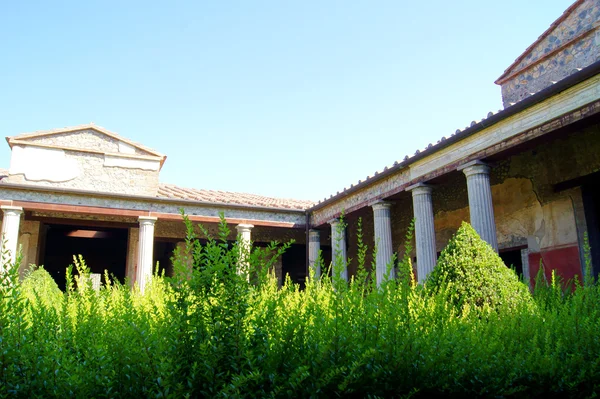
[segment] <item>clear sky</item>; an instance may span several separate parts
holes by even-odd
[[[569,0],[437,1],[370,0],[176,1],[0,1],[0,133],[4,136],[92,122],[168,155],[160,181],[188,187],[254,193],[272,196],[320,200],[425,146],[485,116],[488,111],[502,109],[500,88],[492,82],[573,2]],[[7,144],[0,147],[0,167],[9,167],[10,150]]]

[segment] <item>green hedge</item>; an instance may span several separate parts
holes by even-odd
[[[374,287],[370,277],[332,286],[330,279],[313,280],[301,291],[288,280],[281,290],[270,272],[275,253],[285,248],[255,248],[249,260],[249,270],[238,271],[239,248],[227,248],[227,228],[223,222],[220,237],[201,247],[191,229],[188,231],[188,254],[178,254],[177,275],[170,280],[156,275],[144,294],[112,282],[98,292],[92,290],[88,280],[69,276],[67,293],[58,294],[49,277],[42,269],[18,285],[16,272],[3,275],[0,283],[0,397],[416,397],[449,396],[544,397],[549,395],[583,397],[594,395],[600,387],[600,292],[596,284],[577,287],[570,295],[561,293],[556,300],[557,287],[548,287],[534,302],[529,299],[509,269],[501,271],[500,284],[510,284],[523,300],[511,301],[511,306],[495,306],[509,298],[513,288],[498,291],[488,287],[496,283],[477,274],[476,261],[471,262],[466,253],[492,268],[500,265],[493,256],[463,251],[460,234],[440,260],[450,277],[451,267],[459,267],[464,276],[453,277],[454,287],[474,272],[478,277],[474,281],[488,281],[483,287],[487,312],[465,311],[465,303],[476,297],[474,309],[482,303],[475,284],[461,301],[461,291],[456,289],[452,296],[460,306],[447,300],[448,290],[412,284],[409,278],[386,282],[379,290]],[[469,238],[466,245],[479,248],[478,238],[464,226]],[[191,257],[194,265],[193,273],[187,270],[185,257]],[[76,259],[75,266],[85,275],[85,264]],[[400,270],[411,270],[406,256]]]

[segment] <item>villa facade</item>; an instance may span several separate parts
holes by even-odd
[[[372,259],[378,283],[385,277],[386,267],[394,253],[404,254],[404,238],[411,221],[415,219],[415,251],[412,255],[419,281],[423,281],[434,267],[440,251],[465,220],[511,265],[531,281],[542,262],[547,273],[554,269],[567,281],[583,274],[585,235],[590,239],[593,273],[600,272],[600,53],[600,0],[577,0],[496,81],[502,88],[504,108],[468,125],[409,155],[322,201],[314,202],[179,187],[159,182],[160,171],[167,157],[94,124],[17,135],[6,138],[12,151],[11,164],[0,182],[0,203],[2,207],[2,235],[13,258],[21,247],[24,266],[42,263],[60,284],[74,251],[82,253],[95,274],[107,269],[118,278],[143,286],[157,261],[169,274],[170,256],[186,237],[179,210],[183,208],[192,221],[200,222],[214,232],[221,212],[232,226],[231,241],[240,237],[257,245],[293,239],[295,243],[276,265],[276,273],[280,281],[286,274],[301,285],[320,251],[328,263],[337,254],[346,260],[346,279],[356,273],[356,225],[360,217],[367,243],[377,243],[377,259]],[[342,213],[348,225],[344,232],[337,224]]]

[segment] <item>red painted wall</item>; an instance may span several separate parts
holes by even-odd
[[[579,250],[577,245],[563,247],[545,249],[538,253],[529,253],[530,278],[534,282],[540,267],[540,259],[542,260],[544,267],[546,278],[550,283],[552,270],[556,270],[556,273],[561,276],[564,282],[572,281],[577,275],[580,282],[582,281],[581,274],[581,265],[579,257]]]

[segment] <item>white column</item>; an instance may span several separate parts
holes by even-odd
[[[376,260],[376,281],[378,287],[384,280],[384,278],[393,279],[395,275],[393,264],[389,273],[386,277],[387,266],[392,261],[393,255],[392,235],[391,226],[391,203],[381,201],[371,205],[374,212],[374,240],[377,247]]]
[[[460,167],[467,179],[468,196],[470,212],[470,220],[471,224],[483,240],[489,243],[496,252],[498,252],[498,247],[491,190],[489,174],[490,170],[489,166],[480,161],[472,161]]]
[[[318,279],[321,274],[321,265],[317,263],[319,253],[320,249],[320,233],[318,230],[314,230],[310,229],[309,232],[309,268],[314,269],[314,277]]]
[[[23,212],[23,207],[7,206],[1,206],[3,213],[2,231],[1,234],[3,248],[2,254],[3,256],[5,251],[9,253],[7,261],[11,262],[7,265],[4,264],[4,257],[2,256],[2,263],[0,266],[0,272],[7,271],[9,266],[14,264],[16,260],[18,251],[18,242],[20,223],[20,219]]]
[[[146,285],[151,281],[153,270],[153,255],[154,233],[155,223],[158,219],[156,217],[144,216],[139,216],[139,232],[138,255],[136,281],[142,293],[144,292]]]
[[[248,272],[247,268],[249,267],[248,259],[250,255],[251,249],[251,231],[254,226],[251,224],[239,224],[235,227],[238,233],[239,241],[240,255],[238,267],[238,272]]]
[[[339,219],[333,219],[328,222],[331,226],[331,233],[332,255],[332,264],[336,265],[338,258],[341,258],[342,265],[337,265],[337,269],[341,271],[340,276],[343,280],[348,281],[347,260],[346,238],[345,233],[345,229],[343,225],[341,225]],[[333,271],[337,270],[335,267]]]
[[[425,184],[419,183],[407,188],[407,191],[412,191],[414,217],[415,219],[415,237],[417,257],[417,275],[419,283],[423,283],[427,277],[434,269],[437,259],[436,243],[434,223],[434,218],[432,202],[432,188]]]

